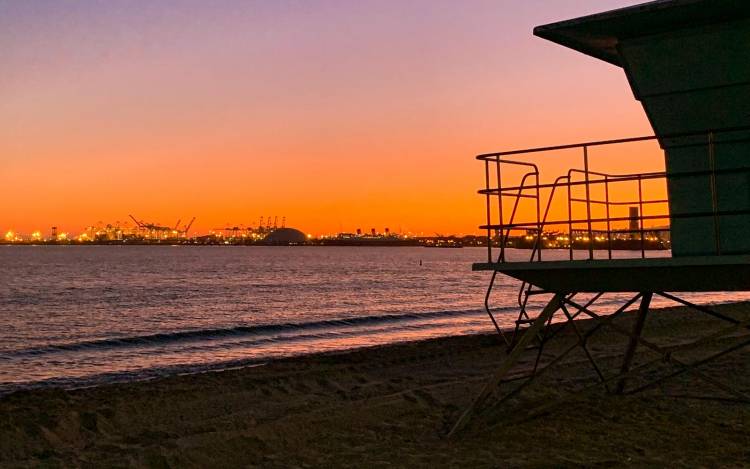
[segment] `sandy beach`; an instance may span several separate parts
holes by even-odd
[[[0,466],[7,467],[427,467],[600,466],[670,466],[739,467],[750,463],[750,404],[735,402],[729,396],[688,374],[660,388],[634,395],[612,395],[600,387],[580,395],[574,391],[596,379],[583,353],[576,351],[517,398],[496,409],[486,409],[455,438],[445,438],[448,430],[506,354],[495,335],[448,338],[276,361],[255,367],[66,391],[57,389],[19,392],[0,398]],[[657,344],[683,343],[727,324],[680,308],[654,310],[646,323],[645,336]],[[743,349],[700,369],[704,373],[743,392],[750,392],[750,351]],[[626,338],[609,331],[590,342],[592,352],[610,373],[619,367]],[[569,327],[545,348],[542,364],[576,339]],[[527,409],[563,396],[576,397],[544,414],[525,419]],[[739,319],[750,319],[750,304],[723,305],[716,309]],[[531,367],[537,352],[529,349],[515,375],[522,375]],[[716,346],[678,355],[687,361],[707,356]],[[657,357],[641,346],[636,357],[636,365]],[[629,328],[634,316],[629,312],[615,322]],[[664,363],[652,367],[652,374],[672,370]],[[511,390],[518,382],[507,382],[501,390]],[[592,324],[579,320],[578,325],[584,329]],[[731,338],[718,345],[730,346]]]

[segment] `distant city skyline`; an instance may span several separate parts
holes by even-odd
[[[444,236],[465,235],[463,233],[439,232],[435,230],[412,231],[399,226],[376,226],[366,225],[354,227],[346,226],[339,230],[314,232],[292,225],[287,224],[285,217],[271,217],[270,223],[264,217],[262,225],[258,220],[254,223],[225,223],[206,229],[192,229],[192,225],[183,224],[172,226],[159,226],[166,232],[184,237],[186,233],[190,237],[227,233],[234,231],[261,231],[286,227],[300,229],[313,238],[352,234],[368,236],[372,235]],[[2,230],[2,236],[5,241],[20,241],[49,240],[56,238],[63,240],[70,240],[84,238],[93,239],[92,233],[105,232],[132,234],[137,232],[139,228],[135,222],[126,219],[121,221],[100,221],[83,226],[65,230],[57,225],[40,226],[30,230],[19,230],[8,228]],[[143,221],[144,223],[158,225],[159,222]],[[180,218],[178,222],[184,221]]]
[[[113,222],[132,212],[151,222],[172,223],[179,217],[198,217],[192,230],[202,233],[228,222],[250,224],[262,213],[285,214],[290,225],[315,234],[388,227],[395,232],[473,234],[483,219],[483,200],[475,193],[482,183],[482,167],[472,157],[485,151],[652,133],[640,105],[633,99],[621,70],[531,36],[534,25],[632,4],[629,0],[417,2],[150,2],[138,0],[102,2],[29,2],[0,1],[0,55],[2,59],[0,121],[0,230],[30,233],[56,226],[62,232],[73,232],[98,221]]]

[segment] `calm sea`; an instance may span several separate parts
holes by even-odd
[[[27,387],[54,385],[78,386],[259,363],[275,358],[449,335],[493,332],[493,327],[481,309],[489,274],[471,272],[471,262],[484,260],[484,249],[434,249],[414,247],[228,247],[144,246],[1,246],[0,251],[0,392]],[[493,304],[501,309],[499,317],[503,325],[512,326],[515,312],[517,284],[502,278]],[[701,299],[718,302],[747,298],[740,295],[716,295]],[[510,255],[526,257],[527,252],[515,252]]]

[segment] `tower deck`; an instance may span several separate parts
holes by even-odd
[[[501,273],[551,292],[698,292],[721,291],[750,291],[750,255],[730,255],[728,256],[707,256],[664,258],[608,259],[564,260],[552,261],[475,263],[471,268],[475,271],[495,271]]]

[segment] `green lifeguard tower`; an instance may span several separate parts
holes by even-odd
[[[534,34],[623,68],[636,98],[640,101],[665,153],[671,218],[672,256],[750,254],[750,172],[750,147],[748,126],[750,117],[750,3],[736,0],[684,0],[680,1],[658,1],[573,20],[537,27]]]
[[[485,188],[479,191],[486,200],[488,261],[474,264],[473,269],[493,272],[485,303],[487,312],[510,349],[501,369],[454,428],[460,428],[516,363],[523,350],[538,340],[555,314],[562,309],[570,320],[567,308],[606,324],[611,318],[592,313],[600,296],[614,292],[632,292],[615,315],[640,302],[634,329],[631,333],[618,376],[599,376],[603,383],[620,379],[616,389],[622,393],[637,345],[647,345],[640,335],[654,294],[732,323],[726,334],[747,330],[747,324],[681,298],[677,292],[750,291],[750,2],[731,0],[661,0],[537,27],[533,34],[622,68],[637,100],[641,102],[656,135],[650,136],[490,153],[476,156],[486,166]],[[656,140],[663,151],[665,171],[639,174],[606,174],[589,169],[589,150],[650,140]],[[490,304],[492,289],[500,273],[522,281],[516,332],[511,339],[499,327]],[[580,151],[581,165],[544,184],[538,165],[517,159],[559,151]],[[612,258],[613,224],[629,222],[642,247],[635,258]],[[660,220],[670,227],[671,257],[647,257],[646,236]],[[544,259],[546,234],[553,227],[566,232],[567,259]],[[533,238],[530,256],[520,263],[508,259],[513,232],[521,231]],[[667,200],[648,200],[640,189],[644,181],[665,180]],[[638,190],[630,201],[610,200],[614,185],[638,183]],[[567,197],[567,217],[551,219],[550,208],[555,199]],[[537,315],[529,313],[528,300],[533,294],[551,297]],[[536,216],[522,221],[518,202],[529,199],[536,203]],[[522,177],[509,184],[504,176],[509,167],[526,169]],[[643,207],[654,207],[661,203],[669,212],[646,215]],[[587,303],[572,299],[580,293],[595,294]],[[689,367],[665,352],[664,359],[677,366]],[[631,209],[629,216],[615,216],[618,205]],[[750,402],[750,397],[726,387],[725,391]],[[591,356],[583,338],[579,344]],[[594,207],[606,215],[594,216]]]

